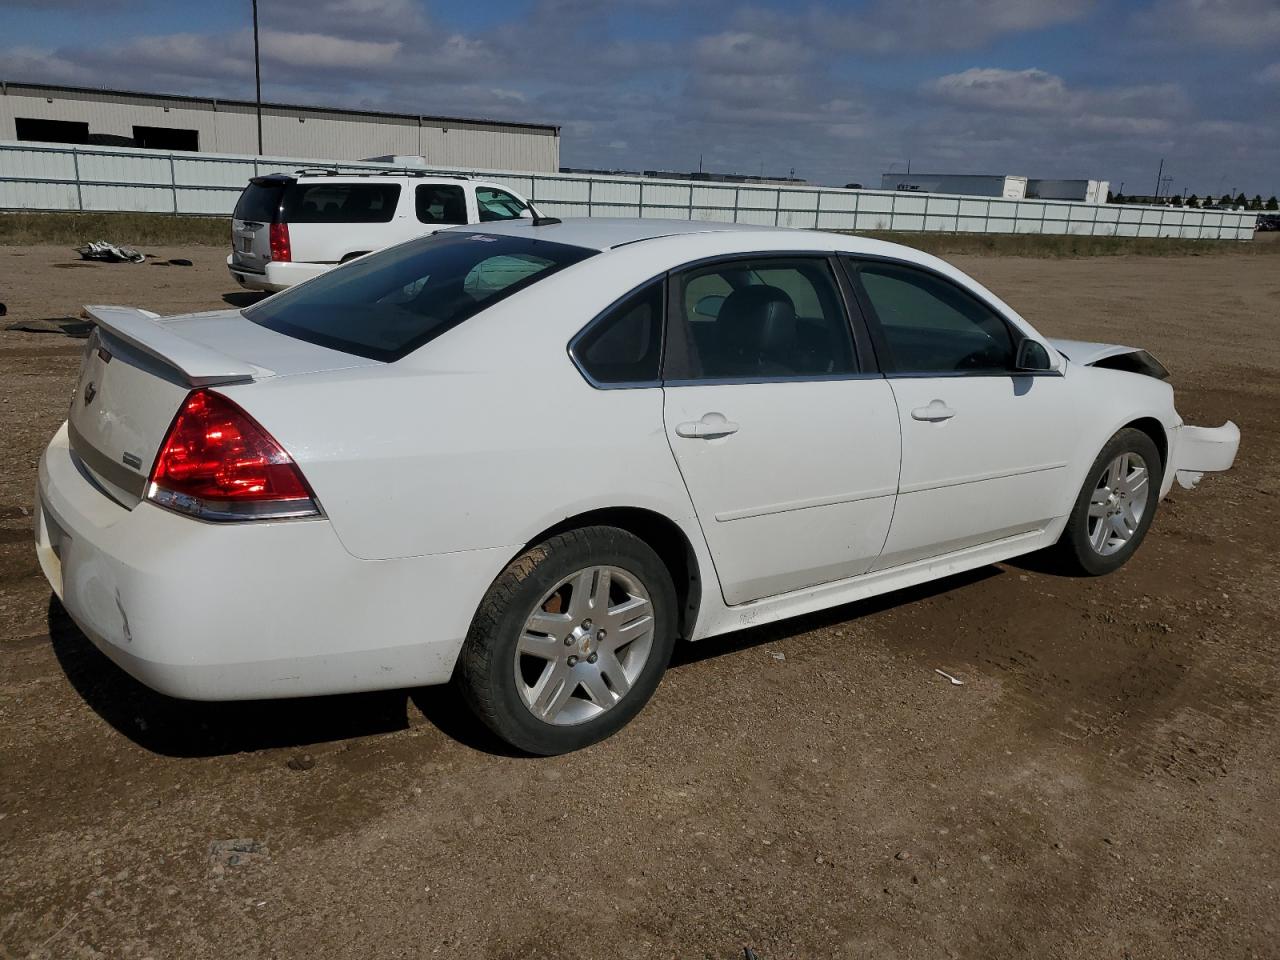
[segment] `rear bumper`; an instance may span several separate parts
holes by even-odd
[[[221,700],[289,697],[435,684],[448,681],[478,602],[510,555],[503,548],[385,561],[358,560],[345,550],[326,519],[214,525],[174,514],[145,502],[130,510],[110,499],[82,474],[71,453],[64,424],[41,458],[37,491],[36,550],[43,572],[73,619],[97,647],[130,675],[161,693],[188,699]]]
[[[1228,421],[1221,426],[1214,428],[1182,425],[1171,431],[1170,461],[1173,468],[1172,472],[1181,486],[1188,489],[1193,488],[1205,472],[1218,472],[1228,470],[1233,464],[1240,444],[1240,430],[1234,422]]]
[[[266,292],[278,292],[328,271],[333,265],[325,264],[297,262],[279,263],[269,262],[263,271],[251,270],[237,263],[231,254],[227,259],[228,270],[239,285],[250,290]]]

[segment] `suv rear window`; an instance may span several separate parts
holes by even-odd
[[[285,192],[284,203],[284,220],[289,223],[368,223],[389,222],[394,216],[401,188],[397,183],[320,183],[290,184]]]
[[[251,181],[242,193],[233,212],[233,219],[245,221],[270,223],[275,222],[284,192],[284,183],[279,181]]]
[[[562,269],[596,254],[596,250],[523,237],[447,232],[411,241],[361,258],[245,309],[242,314],[254,323],[298,339],[356,355],[387,362],[397,360],[488,307]]]

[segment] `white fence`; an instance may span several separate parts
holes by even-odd
[[[992,199],[949,195],[802,186],[780,186],[579,174],[433,169],[435,173],[481,176],[506,184],[532,199],[544,213],[561,216],[664,217],[838,230],[875,230],[1039,234],[1252,240],[1256,213],[1055,201]],[[405,169],[389,165],[97,147],[54,146],[21,142],[0,142],[0,209],[52,211],[125,211],[228,216],[248,179],[258,174],[320,167],[345,172]]]

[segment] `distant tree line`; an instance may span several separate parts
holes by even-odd
[[[1266,210],[1271,211],[1280,210],[1280,202],[1275,195],[1264,201],[1261,195],[1255,195],[1251,200],[1242,193],[1234,197],[1227,193],[1219,198],[1208,196],[1201,198],[1194,194],[1186,198],[1176,195],[1159,201],[1175,207],[1229,209]],[[1152,202],[1152,198],[1143,196],[1125,195],[1121,193],[1108,191],[1107,202],[1120,204],[1137,202],[1142,203]]]

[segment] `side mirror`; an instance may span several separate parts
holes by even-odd
[[[1053,369],[1053,364],[1047,349],[1039,342],[1025,337],[1018,344],[1015,362],[1016,371],[1033,372],[1049,371]]]

